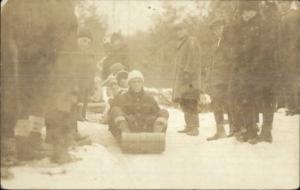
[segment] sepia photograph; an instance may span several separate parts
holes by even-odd
[[[300,0],[2,0],[1,5],[1,89],[1,118],[1,189],[260,189],[297,189],[300,185],[299,145],[300,108]]]

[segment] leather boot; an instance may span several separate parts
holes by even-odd
[[[216,135],[211,136],[213,137],[209,137],[208,136],[207,141],[217,140],[223,138],[227,137],[226,136],[224,126],[222,124],[218,124],[217,126],[217,130],[215,134]]]
[[[186,126],[185,127],[185,128],[181,130],[178,130],[178,133],[186,133],[190,131],[192,129],[190,127]]]
[[[257,132],[256,126],[252,126],[254,127],[248,129],[247,134],[248,139],[248,143],[253,144],[257,144],[259,141],[258,137]]]
[[[199,134],[199,129],[198,131],[199,125],[199,118],[198,114],[188,114],[190,115],[188,119],[189,119],[188,124],[191,124],[188,126],[191,126],[191,130],[186,133],[187,135],[194,136],[198,136]]]
[[[188,134],[186,135],[193,136],[198,136],[199,135],[199,131],[198,128],[193,128],[185,134]]]

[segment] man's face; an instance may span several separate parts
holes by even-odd
[[[143,83],[142,79],[138,78],[134,78],[136,79],[131,79],[129,83],[129,85],[132,91],[136,93],[141,92],[141,91],[143,87]]]
[[[242,14],[243,21],[247,22],[253,18],[257,13],[256,11],[252,10],[244,10]]]
[[[90,48],[91,46],[91,42],[92,42],[90,38],[86,37],[79,37],[77,40],[78,45],[81,50],[85,50]]]

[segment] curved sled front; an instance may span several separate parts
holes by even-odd
[[[123,132],[121,138],[120,145],[123,153],[136,153],[134,154],[140,153],[144,153],[142,154],[149,153],[160,153],[164,152],[165,148],[165,133],[153,133],[149,132],[135,133],[130,133]]]

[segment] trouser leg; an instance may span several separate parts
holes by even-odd
[[[121,140],[121,133],[124,132],[129,132],[130,130],[128,121],[127,121],[125,113],[124,113],[120,107],[113,107],[109,112],[108,116],[108,120],[109,128],[114,137],[119,141]]]
[[[86,114],[88,103],[88,91],[85,91],[83,95],[83,106],[81,112],[81,114],[82,118],[86,119]]]
[[[216,124],[216,133],[212,136],[207,138],[208,141],[212,140],[216,140],[225,137],[224,122],[224,101],[223,103],[222,99],[215,97],[213,100],[212,104],[214,116]]]
[[[273,122],[274,116],[275,98],[275,94],[270,90],[272,89],[265,89],[262,93],[262,95],[260,103],[262,106],[263,121],[262,128],[261,132],[259,137],[260,141],[272,142],[272,137],[271,133]]]
[[[224,123],[224,118],[223,103],[220,99],[216,98],[214,98],[212,104],[213,110],[215,121],[217,125],[223,125]]]
[[[249,99],[244,99],[242,104],[242,108],[243,112],[242,111],[243,117],[243,125],[246,127],[247,131],[247,137],[250,139],[256,138],[257,137],[256,122],[256,113],[254,105],[254,102],[252,98],[247,98]]]
[[[193,99],[183,99],[180,104],[181,107],[184,113],[185,120],[187,125],[191,128],[199,128],[199,124],[198,107],[198,101]]]

